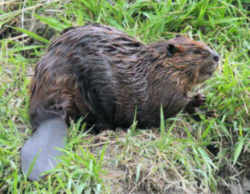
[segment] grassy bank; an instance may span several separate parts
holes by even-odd
[[[35,1],[29,0],[22,1],[14,0],[0,1],[0,133],[0,193],[83,193],[153,193],[240,193],[240,189],[245,189],[250,175],[250,119],[249,115],[250,97],[250,58],[249,13],[250,5],[247,0],[215,0],[193,1],[183,0],[169,1],[135,1],[95,0],[89,1],[81,0],[47,1],[39,0]],[[135,123],[127,132],[119,128],[117,132],[107,131],[97,135],[90,135],[87,129],[78,123],[72,123],[69,133],[65,153],[61,164],[44,179],[38,182],[29,182],[23,175],[20,169],[20,149],[31,133],[28,115],[28,88],[35,64],[43,54],[49,44],[51,38],[57,37],[63,29],[72,26],[83,25],[87,22],[96,22],[113,26],[146,43],[162,39],[168,39],[173,37],[177,34],[185,34],[196,40],[202,40],[215,49],[222,56],[217,72],[199,90],[207,96],[207,108],[216,112],[216,117],[206,118],[201,113],[202,121],[197,123],[189,115],[180,114],[175,118],[163,120],[157,129],[141,130],[137,129]]]

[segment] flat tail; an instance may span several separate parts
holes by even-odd
[[[57,165],[59,161],[57,158],[63,154],[63,153],[56,148],[64,148],[67,135],[67,126],[65,122],[62,118],[56,117],[57,118],[50,119],[42,122],[33,134],[25,143],[21,150],[21,165],[23,173],[27,175],[28,179],[33,180],[38,180],[41,178],[41,174],[53,168]]]

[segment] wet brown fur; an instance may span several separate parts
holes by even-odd
[[[129,127],[133,121],[135,112],[137,117],[139,127],[146,127],[159,126],[160,118],[160,108],[162,105],[165,117],[169,117],[173,116],[186,107],[190,102],[191,98],[186,95],[194,86],[209,78],[215,69],[217,64],[213,57],[218,55],[202,42],[198,42],[185,37],[177,37],[173,39],[154,43],[146,45],[129,36],[122,32],[110,27],[98,24],[90,24],[80,27],[72,28],[66,31],[51,44],[47,52],[37,64],[31,86],[30,107],[30,118],[33,128],[36,129],[41,122],[53,117],[63,117],[68,124],[70,118],[75,120],[82,116],[89,125],[95,124],[97,131],[106,128]]]

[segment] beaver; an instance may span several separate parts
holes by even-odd
[[[213,73],[218,65],[219,55],[205,44],[180,35],[172,39],[157,42],[146,45],[132,37],[112,27],[99,24],[89,24],[79,27],[73,27],[64,31],[58,38],[54,40],[48,48],[46,53],[37,64],[34,75],[31,82],[29,115],[31,124],[34,132],[32,136],[24,145],[21,151],[22,169],[26,175],[32,163],[33,167],[27,178],[33,180],[39,180],[43,172],[52,168],[59,162],[54,157],[63,154],[56,147],[63,148],[68,126],[70,120],[76,120],[83,116],[88,126],[94,126],[93,130],[100,131],[104,129],[127,128],[131,125],[136,115],[138,128],[158,127],[160,123],[160,112],[162,108],[165,118],[172,117],[182,110],[194,114],[195,108],[204,103],[204,98],[199,94],[192,97],[187,96],[193,87],[207,80]]]

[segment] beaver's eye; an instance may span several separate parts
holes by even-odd
[[[202,51],[197,49],[192,51],[194,52],[192,53],[197,54],[202,54]]]

